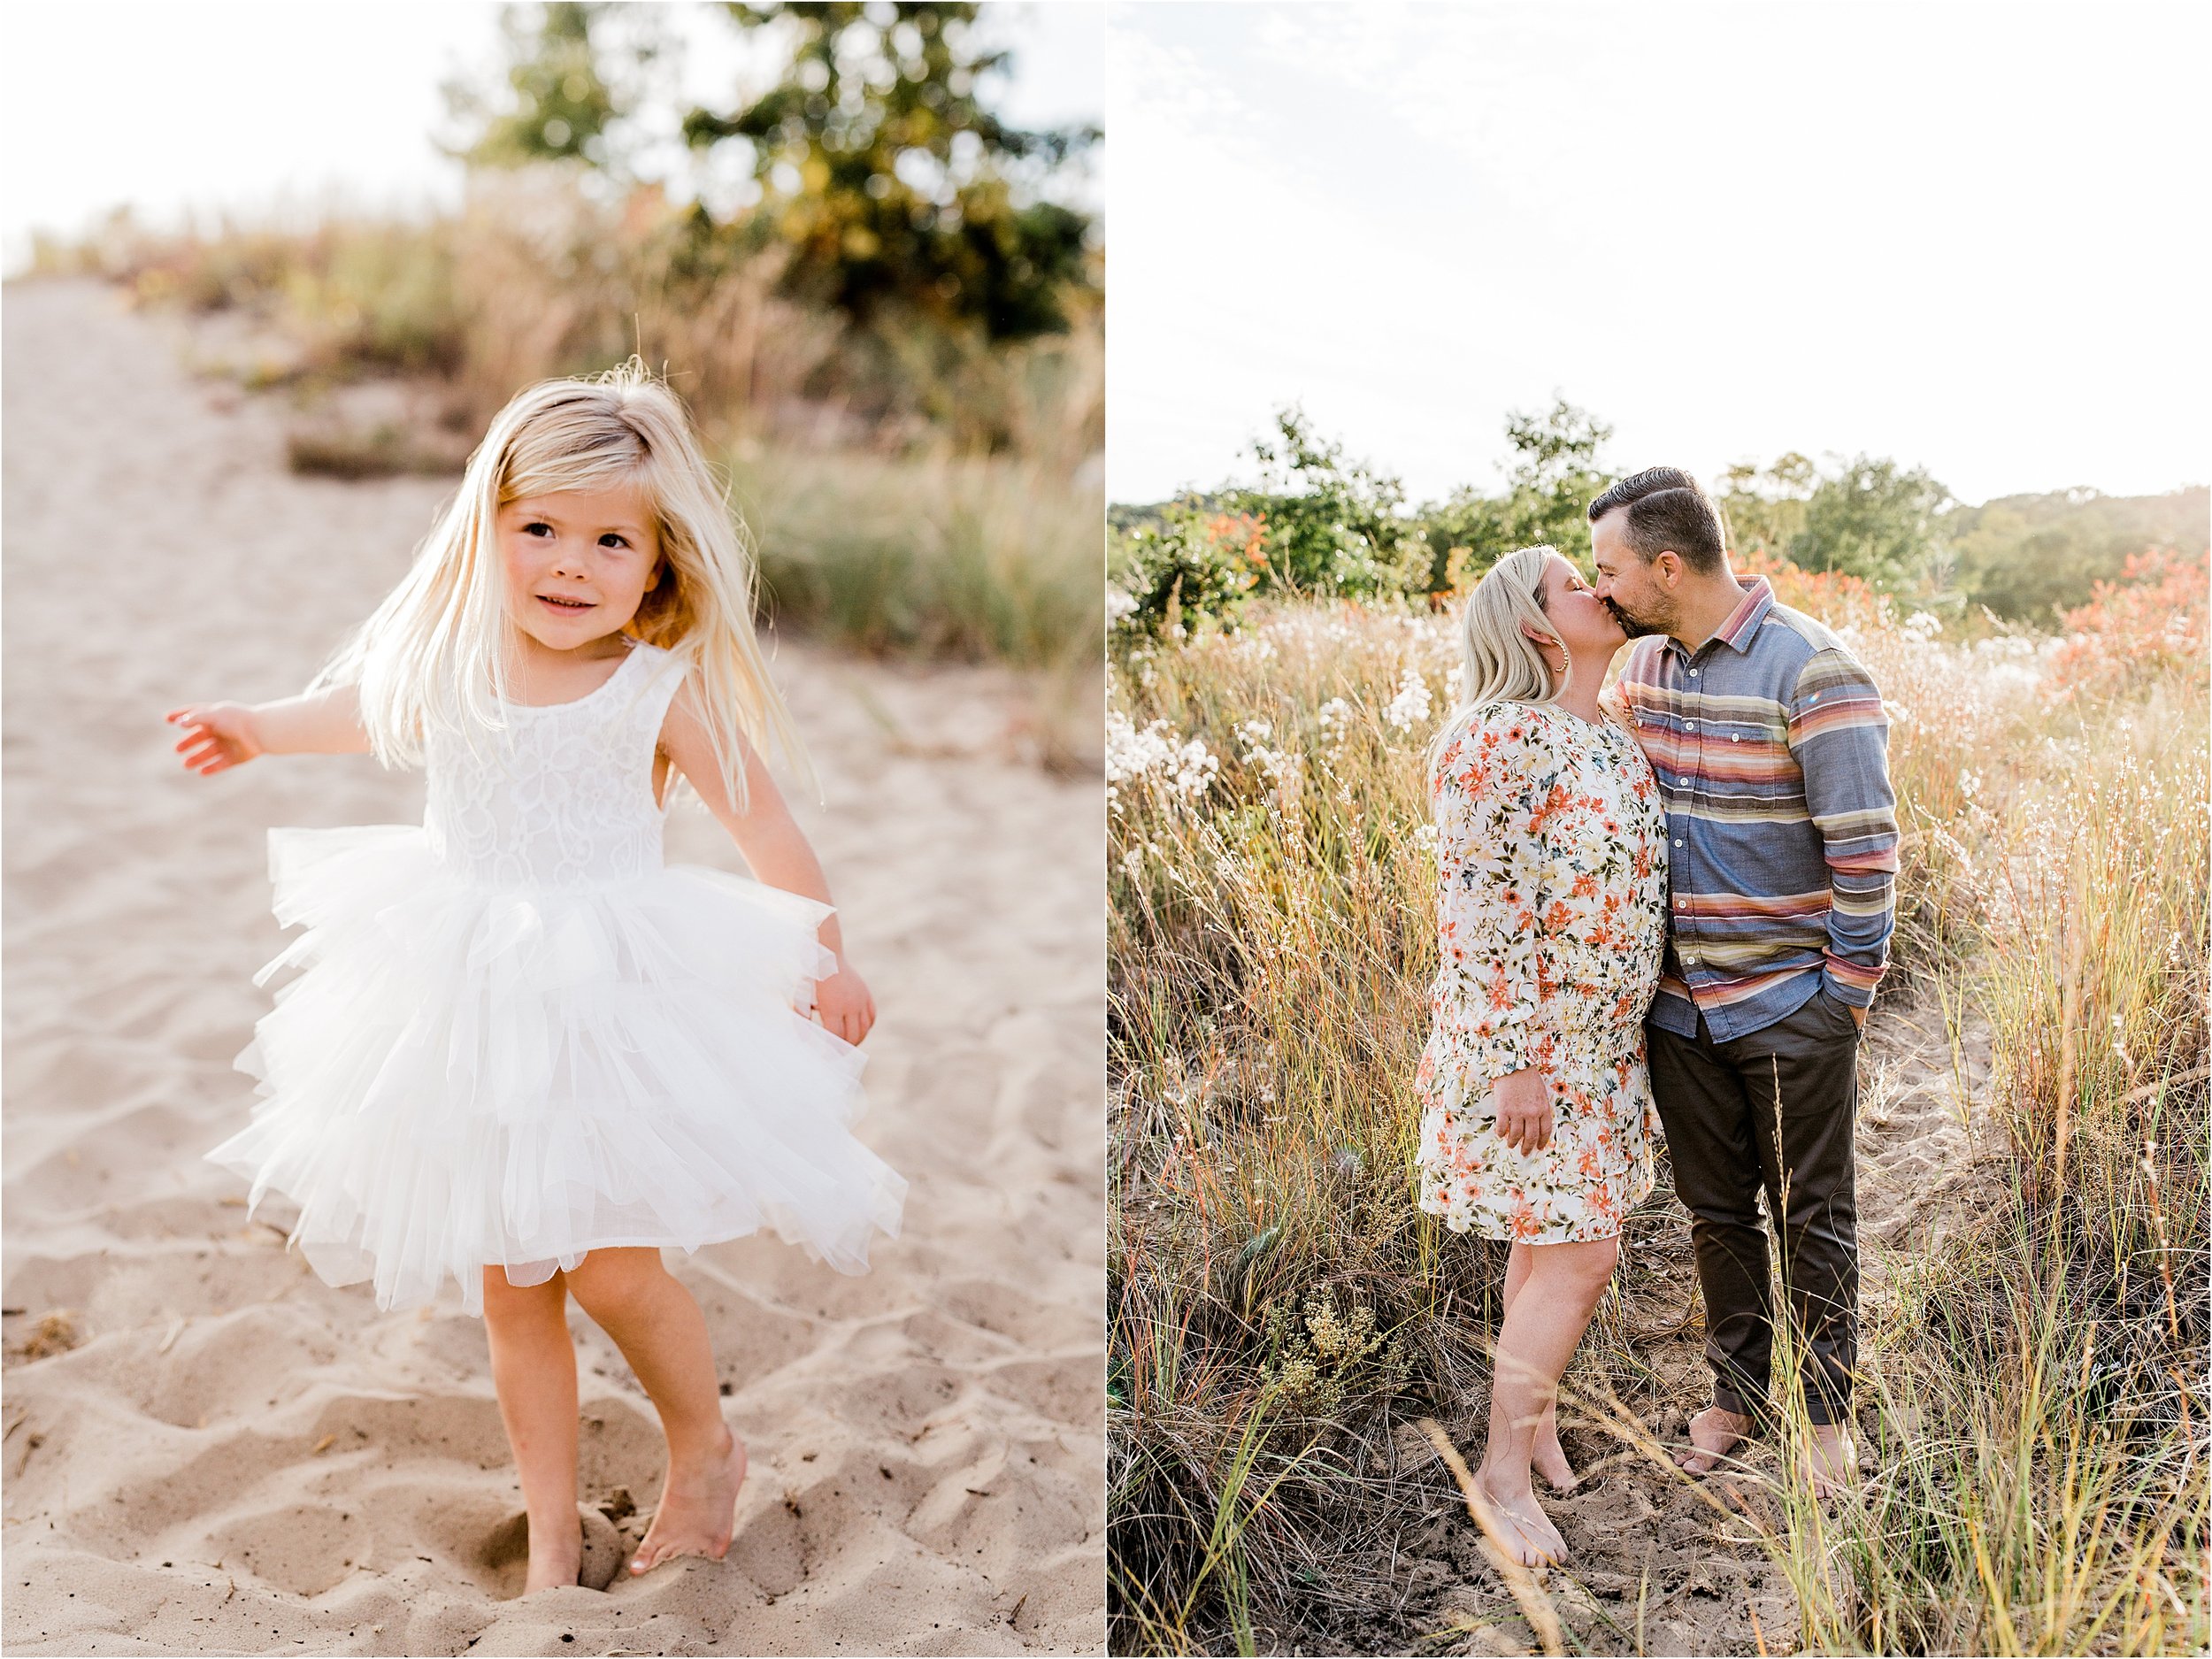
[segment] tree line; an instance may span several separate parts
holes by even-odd
[[[1409,505],[1402,482],[1319,433],[1300,406],[1284,407],[1250,449],[1258,480],[1156,503],[1110,508],[1112,570],[1120,625],[1148,632],[1176,625],[1186,613],[1229,618],[1244,601],[1263,595],[1438,599],[1467,588],[1508,550],[1546,542],[1588,565],[1587,503],[1619,477],[1601,457],[1613,428],[1562,397],[1546,411],[1510,412],[1503,430],[1509,457],[1502,488],[1457,488],[1440,501]],[[2200,485],[2155,496],[2116,497],[2082,488],[1963,504],[1924,468],[1866,455],[1816,461],[1792,451],[1767,465],[1733,465],[1712,485],[1734,552],[1781,558],[1809,571],[1843,572],[1942,616],[1990,615],[2008,623],[2047,626],[2090,598],[2097,582],[2121,580],[2130,556],[2157,547],[2200,556],[2208,549],[2208,489]]]

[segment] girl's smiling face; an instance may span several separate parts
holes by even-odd
[[[514,499],[500,507],[496,520],[508,613],[526,635],[551,651],[572,652],[621,632],[659,578],[661,560],[654,515],[638,489],[625,488],[594,492],[567,491]]]

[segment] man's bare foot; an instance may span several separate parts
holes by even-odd
[[[1532,1466],[1555,1491],[1563,1494],[1573,1490],[1578,1484],[1580,1477],[1570,1463],[1559,1440],[1555,1410],[1548,1411],[1535,1435],[1532,1454]]]
[[[1564,1541],[1530,1490],[1505,1493],[1494,1489],[1479,1472],[1474,1483],[1478,1496],[1497,1532],[1497,1539],[1524,1567],[1548,1565],[1565,1561],[1569,1554]]]
[[[541,1528],[533,1521],[528,1526],[528,1565],[523,1595],[549,1587],[575,1586],[579,1581],[582,1548],[582,1524],[572,1507],[569,1525],[564,1528],[557,1523]]]
[[[741,1440],[730,1434],[728,1449],[682,1468],[672,1458],[658,1505],[646,1535],[629,1563],[629,1573],[638,1576],[667,1560],[684,1555],[700,1555],[719,1561],[726,1555],[733,1532],[735,1502],[747,1471],[747,1451]]]
[[[1750,1432],[1754,1425],[1752,1418],[1710,1405],[1691,1418],[1688,1427],[1693,1448],[1676,1456],[1677,1466],[1695,1476],[1711,1472]]]
[[[1824,1499],[1859,1484],[1856,1448],[1846,1425],[1814,1425],[1807,1447],[1806,1463],[1815,1497]]]

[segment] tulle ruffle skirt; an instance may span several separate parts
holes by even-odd
[[[306,929],[257,979],[297,966],[235,1064],[259,1080],[251,1125],[205,1156],[251,1181],[250,1206],[275,1191],[300,1207],[291,1239],[328,1283],[372,1282],[380,1308],[426,1303],[451,1275],[469,1312],[481,1312],[481,1270],[496,1264],[516,1286],[539,1284],[601,1247],[700,1245],[768,1228],[842,1272],[864,1272],[873,1234],[896,1235],[906,1182],[851,1133],[864,1108],[861,1053],[798,1011],[835,961],[816,935],[828,906],[721,872],[680,864],[595,889],[503,891],[462,881],[442,863],[419,826],[271,832],[276,917]]]

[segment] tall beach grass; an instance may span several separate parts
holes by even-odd
[[[1904,840],[1893,980],[1940,1010],[1954,1048],[1986,1028],[1993,1072],[1973,1116],[1981,1150],[1937,1244],[1885,1255],[1863,1312],[1859,1432],[1873,1471],[1864,1493],[1821,1509],[1784,1479],[1755,1504],[1757,1547],[1789,1584],[1800,1626],[1761,1637],[1776,1652],[2199,1652],[2207,1640],[2206,1313],[2212,1265],[2206,1221],[2207,703],[2202,564],[2141,569],[2049,639],[1987,631],[1970,643],[1844,580],[1767,566],[1782,596],[1842,628],[1885,689]],[[1402,1522],[1382,1507],[1392,1428],[1479,1386],[1502,1254],[1415,1210],[1412,1072],[1425,1032],[1436,872],[1417,756],[1454,693],[1448,621],[1412,610],[1297,605],[1258,610],[1240,632],[1120,641],[1110,671],[1112,1620],[1117,1651],[1246,1651],[1386,1629],[1409,1596],[1386,1548]],[[1656,1302],[1638,1267],[1678,1244],[1684,1222],[1663,1192],[1630,1218],[1624,1267],[1566,1382],[1587,1422],[1612,1425],[1624,1456],[1663,1463],[1643,1425],[1666,1394],[1654,1356],[1696,1313]],[[1801,1404],[1785,1403],[1784,1455],[1807,1432]]]
[[[457,211],[414,218],[325,205],[288,219],[228,216],[178,233],[146,231],[124,214],[79,243],[38,245],[35,271],[101,275],[142,303],[200,318],[200,367],[295,401],[294,465],[345,477],[397,471],[456,472],[492,416],[518,388],[541,376],[594,373],[637,352],[666,375],[733,477],[737,504],[754,516],[771,604],[782,623],[863,649],[994,660],[1071,675],[1077,659],[1094,665],[1103,622],[1100,579],[1104,351],[1094,295],[1071,294],[1069,334],[1001,345],[917,323],[859,326],[780,295],[778,250],[741,252],[650,186],[609,198],[572,168],[551,165],[473,174]],[[427,393],[400,413],[366,394],[396,381]]]

